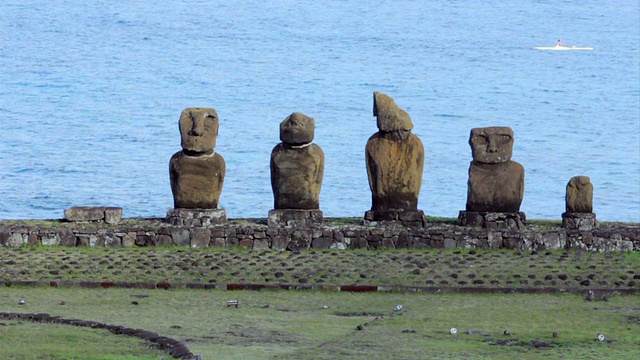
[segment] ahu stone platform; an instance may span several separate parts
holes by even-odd
[[[230,219],[225,223],[199,227],[169,224],[165,219],[124,219],[118,224],[94,223],[73,223],[62,220],[0,220],[0,246],[15,247],[30,245],[110,247],[163,246],[208,247],[226,248],[239,247],[260,250],[349,249],[414,248],[474,248],[534,250],[575,249],[604,252],[615,251],[640,251],[640,224],[602,223],[592,230],[573,230],[562,228],[560,224],[542,221],[531,221],[521,229],[492,229],[456,225],[454,221],[433,222],[428,221],[424,227],[412,228],[396,224],[366,223],[360,218],[325,218],[323,222],[306,226],[269,226],[267,219]]]

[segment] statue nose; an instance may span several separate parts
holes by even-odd
[[[488,147],[488,150],[486,150],[490,153],[494,153],[498,152],[498,148],[494,143],[490,143]]]
[[[190,132],[192,136],[198,136],[202,135],[203,131],[203,125],[201,120],[195,119],[194,119],[192,128]]]

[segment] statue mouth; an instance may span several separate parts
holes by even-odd
[[[209,151],[197,151],[185,149],[183,149],[183,153],[187,156],[189,157],[206,158],[212,157],[215,155],[215,151],[212,149]]]

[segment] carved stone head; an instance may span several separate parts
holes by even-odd
[[[179,126],[181,137],[181,145],[184,150],[197,153],[212,153],[215,146],[219,128],[219,122],[218,115],[215,109],[211,108],[185,108],[181,114],[179,122]]]
[[[413,125],[409,114],[402,109],[398,107],[392,98],[379,92],[374,92],[374,96],[373,115],[377,117],[377,126],[380,131],[385,132],[410,131],[413,127]]]
[[[512,129],[508,127],[487,127],[483,128],[472,128],[469,141],[472,151],[473,160],[481,163],[494,164],[508,162],[511,158],[514,139]]]
[[[588,176],[573,176],[568,183],[566,187],[566,212],[575,213],[592,213],[593,209],[593,186]]]
[[[280,140],[284,143],[291,145],[301,145],[313,142],[314,136],[315,123],[314,119],[304,114],[298,112],[294,112],[283,121],[280,125]]]

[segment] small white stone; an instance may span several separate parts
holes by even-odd
[[[23,299],[20,299],[19,301],[19,305],[25,305],[26,303],[27,302]]]

